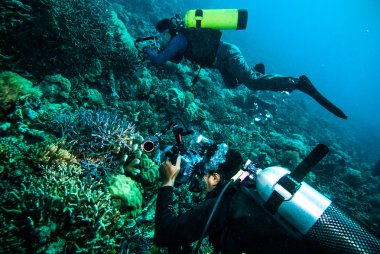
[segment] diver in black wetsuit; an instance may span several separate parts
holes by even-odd
[[[311,253],[318,249],[304,240],[299,240],[291,236],[273,221],[263,209],[247,195],[235,188],[230,188],[224,195],[220,204],[210,225],[207,235],[214,247],[215,253],[226,253],[230,254],[239,253]],[[225,154],[225,161],[217,165],[204,165],[204,190],[208,192],[205,201],[185,213],[176,216],[173,210],[173,187],[181,165],[181,158],[178,156],[175,167],[170,161],[165,162],[161,168],[161,173],[163,177],[163,186],[159,188],[156,207],[154,243],[158,246],[169,247],[169,253],[192,253],[189,244],[200,238],[219,194],[230,178],[241,167],[243,160],[241,154],[235,150],[229,149]],[[214,149],[213,154],[217,154],[224,149]],[[247,183],[247,188],[252,187]]]
[[[259,64],[252,68],[248,65],[237,46],[224,42],[220,40],[221,32],[213,29],[188,29],[184,28],[178,29],[170,19],[163,19],[157,23],[156,28],[160,33],[159,43],[164,49],[162,52],[158,53],[148,48],[144,49],[145,55],[156,65],[164,64],[167,60],[178,64],[184,57],[195,63],[203,67],[217,68],[220,72],[227,88],[236,88],[240,82],[252,90],[291,91],[299,90],[307,94],[332,113],[341,118],[348,119],[344,112],[333,104],[320,93],[318,91],[307,77],[303,75],[298,78],[278,75],[265,74],[265,69],[263,64]]]

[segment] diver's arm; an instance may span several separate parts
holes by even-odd
[[[169,186],[164,186],[159,189],[157,198],[155,220],[155,226],[154,245],[165,247],[169,247],[187,244],[195,241],[199,239],[206,224],[212,209],[215,203],[216,199],[211,199],[204,202],[198,206],[183,214],[178,216],[175,215],[173,205],[173,187]]]
[[[155,228],[154,243],[158,246],[170,247],[174,246],[183,245],[194,241],[200,238],[203,229],[208,219],[208,217],[213,207],[215,200],[210,199],[200,205],[181,215],[176,216],[173,207],[174,204],[173,199],[173,185],[180,169],[181,159],[179,155],[174,166],[168,159],[160,168],[160,172],[162,177],[163,183],[162,187],[158,191],[155,216]]]
[[[182,35],[177,35],[173,37],[173,38],[169,43],[169,44],[162,52],[158,53],[157,53],[149,48],[146,48],[144,51],[146,56],[152,61],[154,65],[161,65],[165,63],[167,61],[174,57],[178,54],[182,53],[186,50],[187,46],[187,42],[186,38]]]

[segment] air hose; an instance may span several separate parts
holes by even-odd
[[[205,226],[199,241],[196,247],[193,252],[194,254],[198,253],[204,237],[205,237],[208,230],[209,226],[216,211],[225,192],[228,188],[234,181],[232,178],[224,187],[218,197],[214,205],[207,222]]]

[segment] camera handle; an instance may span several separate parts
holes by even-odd
[[[167,152],[167,156],[172,164],[175,165],[178,155],[181,154],[181,155],[185,153],[186,151],[183,141],[182,137],[191,134],[195,133],[194,132],[193,130],[188,130],[185,126],[186,130],[186,131],[181,127],[180,127],[176,125],[173,128],[173,132],[176,142],[176,143],[171,150]]]

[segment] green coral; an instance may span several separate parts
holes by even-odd
[[[102,94],[96,89],[88,89],[87,92],[87,96],[88,100],[94,104],[99,105],[105,105],[105,103]]]
[[[156,182],[159,177],[159,171],[158,168],[160,167],[145,154],[144,153],[141,157],[140,167],[142,168],[141,170],[141,174],[142,178],[150,183],[152,183]]]
[[[44,95],[45,96],[46,96],[54,101],[56,100],[56,97],[60,97],[64,99],[68,99],[71,91],[71,82],[60,74],[56,74],[54,75],[50,75],[46,76],[42,82],[38,85],[41,90],[43,91]]]
[[[113,37],[119,36],[120,40],[124,44],[125,48],[131,51],[135,52],[134,41],[133,37],[130,35],[126,27],[123,22],[119,19],[117,14],[115,11],[111,11],[110,14],[111,18],[111,22],[114,29],[115,30],[109,34]]]
[[[121,208],[126,208],[126,214],[131,215],[129,216],[136,217],[140,213],[142,205],[142,195],[135,181],[130,178],[123,175],[116,175],[109,178],[109,190],[113,198],[120,199],[121,201]]]
[[[175,108],[185,108],[186,104],[185,93],[184,95],[183,91],[175,87],[171,87],[173,88],[168,89],[166,93],[165,94],[166,100],[169,104],[171,106]]]
[[[188,117],[190,120],[191,121],[202,120],[206,119],[209,115],[209,113],[198,106],[200,105],[193,101],[185,108],[185,112]]]
[[[6,71],[1,73],[0,74],[0,115],[2,115],[2,112],[10,108],[13,103],[20,100],[30,97],[41,97],[41,91],[37,88],[32,87],[32,82],[24,78],[18,74],[10,71]]]

